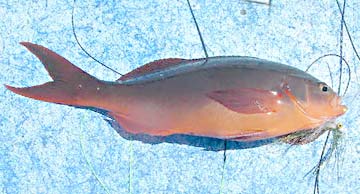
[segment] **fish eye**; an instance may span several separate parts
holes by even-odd
[[[324,85],[323,87],[322,85],[322,90],[323,92],[327,92],[328,90],[328,86]]]
[[[320,88],[322,92],[328,92],[329,90],[329,86],[328,86],[324,83],[320,83],[319,88]]]

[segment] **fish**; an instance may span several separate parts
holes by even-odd
[[[258,58],[241,56],[222,56],[194,59],[171,58],[154,61],[137,68],[122,76],[117,81],[106,81],[98,79],[79,68],[58,54],[42,46],[28,42],[19,43],[24,46],[41,61],[51,77],[52,81],[39,85],[28,87],[16,87],[4,84],[7,89],[22,96],[42,101],[78,107],[89,107],[104,110],[126,131],[133,134],[146,134],[154,136],[166,136],[176,134],[182,134],[207,137],[237,141],[252,141],[280,137],[285,135],[317,128],[345,113],[347,108],[331,87],[306,72],[291,66]]]

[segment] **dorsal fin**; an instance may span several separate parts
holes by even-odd
[[[171,66],[179,64],[181,62],[186,60],[187,59],[175,58],[169,58],[167,59],[162,59],[151,62],[144,65],[135,69],[124,75],[120,77],[117,81],[124,81],[144,74],[161,70]]]

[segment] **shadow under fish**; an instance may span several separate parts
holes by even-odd
[[[278,141],[277,138],[272,138],[263,140],[259,140],[247,142],[218,139],[218,138],[205,137],[190,135],[179,134],[175,134],[167,136],[153,136],[146,134],[132,134],[127,132],[114,120],[109,120],[105,119],[115,131],[122,137],[128,140],[132,140],[141,141],[141,142],[154,145],[154,144],[167,143],[185,145],[202,148],[206,151],[217,151],[230,150],[247,149],[254,148],[273,143]],[[225,148],[224,141],[227,141]]]

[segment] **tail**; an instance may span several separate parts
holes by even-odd
[[[7,85],[5,87],[15,93],[20,95],[38,100],[62,104],[80,106],[85,106],[89,104],[90,98],[94,94],[96,94],[96,88],[99,88],[102,83],[103,82],[99,80],[80,69],[61,56],[50,50],[42,46],[26,42],[19,43],[24,46],[38,58],[39,58],[53,80],[44,84],[30,87],[18,88]]]

